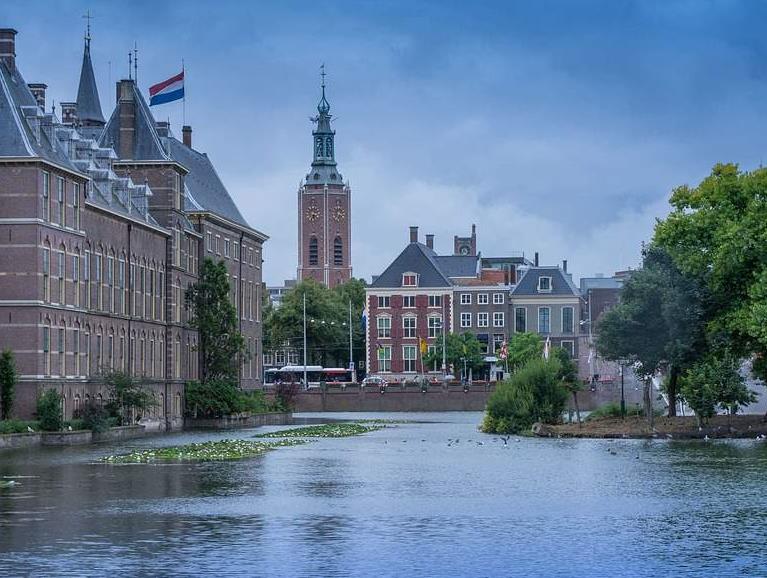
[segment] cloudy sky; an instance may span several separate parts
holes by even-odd
[[[641,241],[650,238],[654,220],[666,212],[668,194],[675,185],[698,182],[717,161],[733,161],[750,170],[765,158],[764,118],[767,111],[767,42],[764,35],[767,3],[693,0],[634,1],[364,2],[137,1],[125,2],[2,0],[0,25],[18,28],[18,63],[28,82],[47,82],[51,101],[74,100],[81,61],[84,14],[89,7],[94,15],[92,52],[104,110],[108,116],[114,105],[114,81],[127,75],[127,54],[136,41],[139,52],[139,84],[143,89],[178,72],[184,57],[187,73],[186,121],[194,127],[194,147],[208,153],[249,223],[271,236],[265,251],[265,279],[271,285],[296,274],[296,190],[311,161],[311,122],[319,96],[319,65],[326,63],[339,168],[353,189],[353,262],[355,277],[379,273],[407,243],[407,225],[418,224],[422,234],[435,233],[437,252],[451,252],[453,234],[467,234],[476,222],[480,249],[487,256],[539,251],[543,263],[555,264],[566,258],[575,277],[637,265]],[[178,135],[183,118],[180,102],[154,108],[158,120],[169,119]]]

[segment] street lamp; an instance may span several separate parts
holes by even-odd
[[[624,388],[624,361],[620,359],[619,364],[620,368],[621,386],[621,399],[620,403],[621,415],[622,419],[625,419],[626,413],[625,399]]]

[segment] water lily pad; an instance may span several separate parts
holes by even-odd
[[[260,438],[295,438],[306,437],[337,438],[349,437],[364,434],[387,427],[383,424],[371,425],[363,425],[359,423],[333,423],[321,425],[302,427],[259,434],[253,437]]]
[[[205,461],[228,461],[258,456],[275,448],[296,445],[306,442],[302,440],[286,440],[275,442],[256,442],[248,440],[236,439],[187,444],[188,445],[153,448],[132,452],[128,454],[108,456],[104,457],[101,461],[114,464],[135,463],[170,462]]]

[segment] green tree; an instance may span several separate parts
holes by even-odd
[[[238,379],[241,360],[246,353],[245,340],[239,330],[236,309],[230,300],[230,289],[226,266],[223,261],[216,262],[209,258],[205,258],[200,267],[199,280],[186,291],[186,301],[192,312],[190,325],[198,330],[199,338],[198,345],[200,361],[200,373],[201,381],[228,379],[234,382]]]
[[[0,419],[5,420],[9,419],[14,404],[15,388],[17,381],[17,375],[14,356],[12,351],[5,349],[0,356]]]
[[[569,392],[572,396],[577,419],[579,426],[581,425],[581,419],[577,395],[583,389],[583,385],[578,378],[578,374],[577,367],[569,352],[563,348],[559,347],[553,349],[553,356],[559,364],[559,368],[558,379],[567,392]]]
[[[462,372],[465,364],[467,376],[470,369],[474,375],[484,368],[484,356],[482,352],[482,346],[473,334],[467,332],[462,334],[448,333],[445,337],[445,358],[448,368],[452,365],[454,373]],[[443,357],[443,339],[438,339],[435,343],[435,347],[432,351],[425,354],[423,358],[424,366],[428,368],[434,367],[441,368]]]
[[[61,396],[56,390],[50,389],[40,395],[37,400],[36,412],[40,427],[44,431],[61,431],[63,424],[63,418],[61,406]]]
[[[764,380],[767,376],[767,260],[767,168],[743,173],[735,164],[718,164],[697,187],[682,186],[674,190],[670,201],[672,210],[668,217],[656,225],[654,242],[666,249],[683,272],[705,286],[711,295],[712,313],[706,325],[709,340],[715,347],[730,350],[737,359],[754,358],[754,372]]]
[[[727,412],[730,416],[738,411],[739,407],[748,405],[756,401],[756,395],[746,387],[745,381],[740,371],[740,361],[728,354],[711,356],[688,369],[681,381],[681,392],[688,405],[695,411],[700,426],[715,414],[717,407]]]
[[[619,304],[604,314],[598,326],[597,348],[606,359],[621,360],[634,366],[637,374],[645,378],[645,408],[648,419],[652,419],[652,401],[650,397],[650,378],[662,370],[668,372],[667,391],[669,398],[669,416],[676,416],[677,384],[680,374],[707,351],[705,328],[707,309],[707,292],[696,279],[682,273],[666,250],[653,244],[643,250],[643,268],[634,273],[624,285]]]
[[[118,419],[120,425],[130,425],[156,405],[155,397],[144,385],[140,380],[134,378],[128,374],[120,371],[115,371],[104,374],[103,378],[108,390],[108,402],[106,408],[109,413]]]
[[[533,358],[520,368],[508,379],[497,385],[487,404],[487,416],[483,424],[483,431],[490,433],[517,433],[530,429],[534,422],[555,423],[561,421],[568,394],[561,380],[562,371],[558,359]]]
[[[530,360],[542,357],[544,346],[539,334],[532,332],[525,332],[521,333],[515,333],[508,345],[508,362],[509,372],[513,372],[527,364]]]

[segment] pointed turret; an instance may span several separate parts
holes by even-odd
[[[100,127],[104,126],[105,122],[102,111],[90,55],[90,28],[88,27],[85,38],[85,43],[83,59],[76,104],[76,111],[78,120],[83,126]]]
[[[325,77],[324,64],[322,68],[321,98],[317,107],[318,115],[311,120],[317,125],[313,133],[314,152],[311,172],[307,177],[307,184],[320,184],[325,183],[342,185],[342,178],[336,168],[334,138],[335,133],[331,127],[330,105],[325,95]]]

